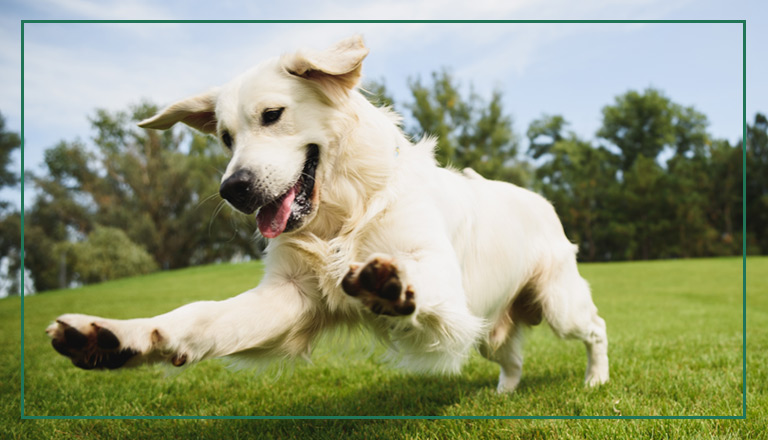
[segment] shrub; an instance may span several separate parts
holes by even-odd
[[[158,266],[150,254],[141,246],[131,241],[122,230],[115,228],[98,226],[90,233],[85,241],[72,245],[71,250],[75,261],[74,270],[79,276],[81,282],[88,283],[100,282],[130,276],[145,274],[157,270]]]

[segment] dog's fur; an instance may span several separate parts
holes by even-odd
[[[586,385],[594,386],[608,381],[607,339],[605,325],[592,301],[588,284],[577,272],[576,247],[568,241],[553,207],[543,197],[511,184],[486,180],[470,169],[462,173],[438,167],[433,157],[434,140],[427,138],[414,145],[400,132],[398,116],[389,110],[375,108],[356,90],[363,60],[368,52],[360,37],[349,38],[324,51],[302,51],[263,63],[223,86],[174,104],[139,125],[166,130],[179,121],[216,136],[231,147],[232,158],[222,180],[222,195],[247,214],[262,207],[260,230],[271,238],[266,251],[266,273],[258,287],[225,301],[192,303],[163,315],[145,319],[117,320],[74,314],[60,316],[47,330],[56,349],[82,368],[113,368],[165,361],[177,366],[222,356],[250,359],[293,358],[310,354],[313,341],[323,332],[342,326],[366,326],[386,342],[401,365],[420,372],[457,372],[473,347],[501,366],[498,391],[513,391],[521,378],[523,330],[545,319],[558,336],[582,339],[587,349]],[[296,196],[287,222],[277,214],[288,192]],[[315,168],[306,168],[313,147],[318,155]],[[265,112],[283,108],[275,123]],[[301,191],[310,187],[310,178],[314,186],[299,203]]]

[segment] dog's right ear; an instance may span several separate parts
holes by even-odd
[[[217,126],[217,122],[215,112],[216,101],[218,97],[218,89],[213,89],[208,92],[179,101],[169,106],[154,116],[144,120],[138,123],[139,127],[163,130],[171,128],[175,123],[180,122],[184,123],[206,134],[212,134],[216,132]]]

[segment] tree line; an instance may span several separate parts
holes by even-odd
[[[514,132],[512,116],[503,109],[503,93],[496,89],[487,100],[470,89],[467,94],[447,70],[433,73],[428,80],[417,79],[409,81],[410,99],[402,104],[394,101],[383,82],[369,82],[363,87],[374,104],[391,106],[405,116],[403,130],[415,140],[426,134],[438,137],[437,158],[440,164],[458,168],[471,167],[487,178],[508,181],[538,191],[553,203],[571,240],[580,246],[580,261],[602,261],[740,255],[744,236],[749,254],[768,254],[768,120],[759,112],[747,126],[746,169],[742,164],[744,142],[715,139],[707,132],[707,117],[694,108],[675,103],[660,90],[627,91],[602,108],[602,123],[593,140],[578,137],[562,115],[544,115],[530,123],[523,137]],[[45,151],[43,172],[24,171],[25,185],[35,188],[35,200],[24,212],[25,257],[22,264],[20,244],[21,213],[7,203],[0,203],[0,276],[11,294],[20,292],[20,273],[24,268],[35,292],[151,272],[243,258],[259,258],[263,248],[253,219],[228,208],[218,195],[219,180],[229,157],[213,139],[184,128],[165,132],[138,129],[136,122],[158,111],[156,105],[142,103],[120,112],[96,111],[90,118],[93,134],[91,146],[79,141],[62,141]],[[20,175],[10,168],[10,153],[21,145],[18,135],[7,130],[0,115],[0,187],[19,185]],[[748,214],[746,231],[742,226],[743,201]],[[741,186],[746,170],[746,193]]]

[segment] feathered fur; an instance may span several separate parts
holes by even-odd
[[[366,327],[390,348],[389,358],[403,367],[420,372],[457,373],[473,347],[502,366],[498,390],[511,392],[519,382],[522,368],[522,341],[525,327],[546,320],[560,337],[575,337],[585,342],[588,354],[587,383],[594,386],[608,380],[607,338],[604,321],[598,316],[588,286],[578,273],[575,256],[577,247],[568,241],[553,207],[539,195],[508,183],[487,180],[470,169],[460,172],[438,167],[433,156],[436,141],[428,136],[414,145],[399,129],[400,117],[390,110],[374,108],[357,90],[362,61],[368,52],[359,36],[342,42],[327,51],[300,52],[269,61],[217,89],[176,103],[140,125],[164,129],[183,121],[219,134],[231,132],[233,155],[223,180],[245,167],[262,177],[264,190],[279,193],[298,178],[308,143],[320,146],[312,211],[300,227],[270,240],[265,254],[266,274],[257,288],[225,301],[194,303],[153,318],[119,321],[81,315],[63,315],[47,331],[60,343],[67,325],[87,334],[95,327],[109,329],[124,346],[138,353],[126,365],[184,359],[186,365],[210,357],[231,356],[241,362],[309,356],[313,343],[323,333],[345,327]],[[375,313],[341,287],[347,272],[376,259],[392,262],[404,286],[414,291],[415,311],[404,316],[387,316]],[[256,115],[270,106],[285,108],[279,124],[260,124]]]

